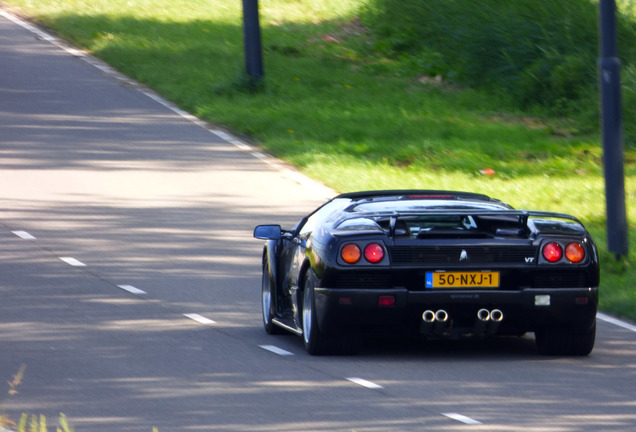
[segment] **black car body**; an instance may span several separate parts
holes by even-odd
[[[261,225],[255,228],[254,237],[266,240],[263,256],[262,299],[264,327],[268,333],[290,331],[302,336],[309,354],[319,354],[350,347],[362,333],[391,333],[435,338],[484,337],[490,335],[519,335],[534,331],[539,352],[546,354],[588,355],[594,347],[599,278],[598,254],[593,240],[582,224],[574,217],[559,213],[517,210],[498,200],[479,194],[461,192],[418,190],[397,190],[348,193],[335,197],[304,218],[293,229],[284,230],[278,225]]]

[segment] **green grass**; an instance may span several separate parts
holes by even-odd
[[[535,2],[543,7],[523,9],[526,14],[537,8],[542,17],[537,28],[532,22],[489,30],[499,22],[507,24],[506,16],[493,23],[485,11],[504,13],[491,0],[480,2],[491,9],[472,10],[473,27],[464,29],[459,18],[434,41],[418,32],[417,20],[387,18],[386,11],[398,11],[393,0],[260,0],[265,82],[260,92],[248,91],[244,85],[241,2],[234,0],[4,0],[135,79],[151,87],[190,112],[244,136],[339,191],[382,188],[445,188],[487,193],[518,207],[571,213],[582,219],[599,244],[602,263],[601,309],[636,321],[636,234],[636,209],[630,205],[636,195],[636,149],[633,117],[636,113],[636,67],[632,64],[634,21],[626,11],[621,17],[621,27],[622,49],[626,138],[625,153],[626,188],[630,226],[630,255],[617,260],[607,251],[601,145],[599,140],[595,74],[596,27],[589,4],[572,11],[587,0],[560,2]],[[479,53],[464,53],[458,60],[446,51],[461,46],[461,35],[471,34],[466,50],[486,37],[489,33],[501,49],[480,66],[481,82],[468,67],[480,58]],[[443,5],[444,11],[430,9],[427,13],[444,14],[466,2],[430,0],[417,5]],[[533,37],[519,37],[519,31],[539,28],[543,38],[538,50]],[[570,23],[563,41],[580,41],[572,52],[560,41],[559,24]],[[528,8],[528,1],[507,2],[506,10],[513,14],[516,4]],[[497,63],[501,58],[518,67],[516,72]],[[553,89],[565,92],[553,100],[544,95]],[[544,69],[550,78],[546,84],[535,79]],[[536,56],[526,62],[512,59],[516,54]],[[574,91],[565,79],[572,75],[579,81]],[[412,43],[414,36],[422,39],[425,49]],[[557,23],[547,21],[559,11]],[[541,98],[530,102],[533,91]],[[481,173],[492,168],[495,176]],[[500,80],[495,73],[511,75]],[[403,7],[417,2],[400,2]]]
[[[17,432],[48,432],[46,417],[43,415],[38,416],[34,415],[23,414],[20,421],[17,426]],[[65,415],[60,413],[59,425],[56,429],[57,432],[73,432],[73,429],[69,426]]]

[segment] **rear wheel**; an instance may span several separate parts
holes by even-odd
[[[262,294],[261,298],[262,302],[262,313],[264,328],[268,334],[282,334],[283,330],[274,324],[273,321],[277,314],[275,281],[272,280],[270,276],[271,270],[269,261],[266,257],[263,262],[262,279]]]
[[[330,339],[319,331],[317,320],[315,305],[315,298],[314,287],[315,289],[314,275],[312,270],[308,270],[304,280],[303,305],[302,317],[303,331],[303,338],[305,347],[308,353],[312,355],[319,355],[328,353],[332,348],[332,343]]]
[[[585,330],[573,330],[566,328],[548,328],[535,333],[536,343],[539,353],[545,355],[562,355],[585,356],[589,354],[593,349],[595,343],[596,327],[596,321],[593,322],[592,328]]]

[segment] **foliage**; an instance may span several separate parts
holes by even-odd
[[[20,421],[17,426],[17,432],[48,432],[46,418],[43,414],[39,416],[33,415],[23,414]],[[59,425],[56,429],[57,432],[73,432],[73,429],[69,426],[65,415],[60,413]]]
[[[598,118],[597,106],[598,12],[598,1],[584,0],[539,1],[533,0],[431,0],[408,2],[397,0],[374,0],[369,2],[362,17],[373,33],[375,46],[388,56],[401,62],[406,70],[415,68],[418,73],[434,76],[441,75],[455,82],[509,95],[516,105],[523,108],[538,105],[556,114],[570,114],[574,113],[594,119]],[[633,19],[633,9],[626,6],[618,13],[619,49],[624,66],[631,67],[636,57],[636,23]],[[635,145],[636,129],[627,123],[628,143]],[[634,99],[634,89],[628,88],[628,100]]]

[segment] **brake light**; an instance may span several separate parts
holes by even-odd
[[[395,297],[392,295],[380,295],[378,299],[378,306],[395,306]]]
[[[583,247],[578,243],[571,243],[566,246],[565,251],[566,258],[570,261],[574,263],[578,263],[582,261],[585,257],[585,251]]]
[[[556,262],[561,259],[563,255],[563,251],[560,245],[556,243],[552,242],[546,244],[543,248],[542,252],[545,259],[550,262]]]
[[[346,263],[350,264],[354,264],[359,261],[362,255],[360,248],[355,244],[347,244],[342,248],[341,253],[341,257]]]
[[[369,262],[374,264],[379,262],[383,260],[384,256],[384,251],[383,247],[379,244],[375,243],[371,243],[365,247],[364,252],[365,259]]]

